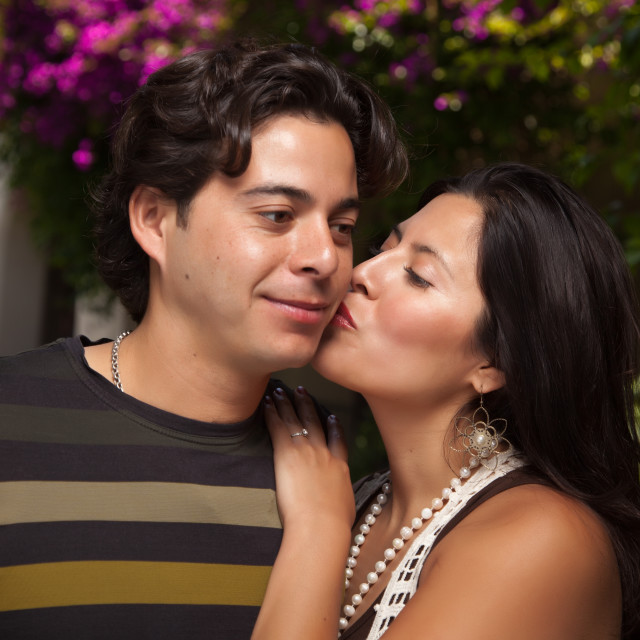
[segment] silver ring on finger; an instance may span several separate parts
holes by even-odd
[[[298,436],[302,436],[306,438],[309,438],[309,431],[305,428],[303,427],[301,431],[291,434],[290,435],[291,439]]]

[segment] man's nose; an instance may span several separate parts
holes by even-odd
[[[298,272],[305,272],[320,278],[327,278],[335,273],[339,265],[338,248],[326,218],[323,222],[313,221],[301,223],[296,240],[296,245],[291,258],[291,269]]]

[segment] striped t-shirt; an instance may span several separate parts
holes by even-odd
[[[83,345],[91,344],[84,338],[72,338],[0,360],[0,637],[16,639],[216,639],[241,640],[250,636],[281,539],[281,525],[277,514],[271,446],[260,412],[240,424],[214,424],[190,420],[149,406],[123,393],[85,364]]]

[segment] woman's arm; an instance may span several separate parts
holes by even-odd
[[[327,426],[327,443],[311,398],[299,387],[294,393],[295,411],[284,393],[275,392],[273,398],[265,398],[264,408],[266,420],[273,443],[278,507],[284,528],[283,541],[272,571],[264,601],[251,640],[282,640],[286,638],[312,640],[335,640],[344,584],[344,571],[351,535],[350,531],[355,513],[354,499],[349,476],[346,445],[337,420],[330,416]],[[302,431],[302,427],[308,430],[308,437],[291,435]]]

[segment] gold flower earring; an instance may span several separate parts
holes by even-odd
[[[483,394],[481,390],[480,397],[480,405],[474,412],[471,419],[465,416],[459,416],[454,422],[455,433],[449,447],[455,451],[467,453],[470,457],[469,467],[474,468],[481,464],[490,469],[487,463],[502,443],[511,444],[503,436],[507,428],[507,420],[502,418],[490,420],[488,412],[483,403]],[[463,448],[459,449],[454,446],[459,437]],[[494,466],[497,461],[494,458]]]

